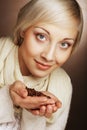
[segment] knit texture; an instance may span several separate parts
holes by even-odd
[[[58,98],[62,103],[62,108],[61,108],[56,112],[52,115],[52,117],[48,119],[44,118],[43,119],[43,123],[45,119],[45,123],[53,123],[55,122],[57,118],[59,118],[65,109],[67,105],[70,105],[71,96],[72,92],[72,87],[71,82],[69,77],[63,69],[59,68],[52,72],[50,75],[43,78],[36,78],[32,76],[22,76],[19,65],[18,56],[18,46],[14,45],[14,44],[10,38],[1,38],[0,41],[0,87],[4,87],[3,86],[12,84],[14,81],[19,80],[25,83],[28,87],[33,88],[39,91],[49,91],[54,94],[54,95],[58,97]],[[22,130],[27,130],[27,126],[32,117],[32,119],[33,119],[37,118],[40,119],[40,117],[36,117],[34,118],[33,115],[24,109],[23,108],[22,115],[22,124],[24,127],[24,129]],[[30,119],[28,121],[27,115],[31,116],[30,117]],[[37,122],[37,119],[36,120]]]

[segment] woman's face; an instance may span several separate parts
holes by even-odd
[[[65,63],[70,56],[72,51],[73,46],[74,46],[77,34],[77,25],[75,21],[72,21],[73,24],[68,26],[69,23],[67,21],[67,26],[59,24],[61,25],[56,25],[44,23],[39,23],[29,28],[24,32],[22,34],[22,38],[23,36],[24,40],[20,47],[19,48],[19,62],[21,71],[23,75],[29,75],[31,74],[35,76],[36,77],[43,77],[51,73],[52,71],[58,67],[59,67]]]

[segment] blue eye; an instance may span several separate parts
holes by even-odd
[[[60,47],[64,49],[66,49],[71,45],[67,42],[62,42],[61,44],[60,42]]]
[[[36,36],[38,40],[43,41],[47,40],[46,39],[46,37],[42,34],[37,34]]]

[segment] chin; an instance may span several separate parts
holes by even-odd
[[[32,73],[33,76],[38,78],[42,78],[47,76],[48,74],[49,76],[49,73],[39,72],[37,73]]]

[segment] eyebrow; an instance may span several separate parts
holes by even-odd
[[[75,42],[75,39],[71,38],[64,38],[64,40],[71,40]]]
[[[50,34],[47,30],[42,27],[35,26],[35,28],[39,28],[45,31],[45,33],[46,31],[48,35],[49,34],[50,36]]]

